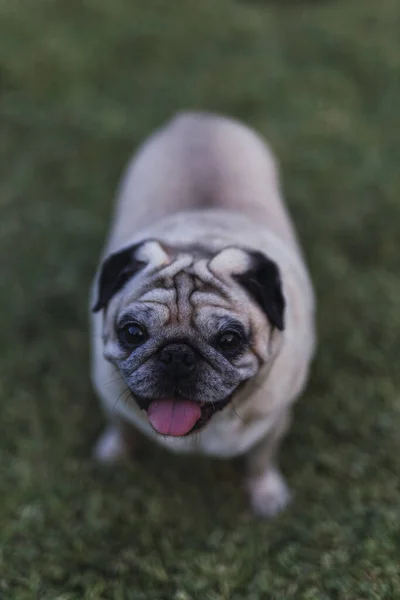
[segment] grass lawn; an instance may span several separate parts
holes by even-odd
[[[400,3],[396,0],[253,0],[146,0],[3,0],[0,4],[0,266],[0,324],[1,348],[0,403],[0,600],[355,600],[400,598],[400,196]],[[87,294],[103,239],[117,181],[130,153],[148,133],[178,109],[199,108],[231,114],[258,128],[271,142],[282,162],[285,193],[307,253],[319,300],[319,351],[307,392],[297,406],[294,425],[283,451],[282,464],[296,498],[290,509],[272,523],[254,519],[248,509],[235,463],[170,456],[150,445],[126,468],[106,471],[93,464],[89,452],[104,422],[88,377]]]

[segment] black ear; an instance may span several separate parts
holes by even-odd
[[[143,244],[139,243],[131,246],[110,255],[104,262],[101,269],[98,285],[98,291],[97,300],[92,310],[96,312],[106,307],[112,297],[126,284],[129,279],[137,273],[140,269],[144,267],[146,263],[140,261],[135,258],[136,249]]]
[[[246,273],[233,276],[249,293],[259,305],[266,314],[272,326],[283,332],[284,327],[284,320],[285,300],[282,291],[280,272],[276,263],[269,259],[260,252],[256,251],[250,251],[251,263],[251,267]]]

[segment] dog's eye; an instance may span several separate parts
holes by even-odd
[[[118,329],[118,336],[119,340],[124,346],[131,347],[135,347],[140,345],[144,343],[147,339],[148,335],[144,327],[136,323],[129,323]]]
[[[220,335],[217,341],[217,344],[220,350],[225,354],[233,354],[241,348],[242,344],[242,336],[238,332],[234,331],[226,331]]]

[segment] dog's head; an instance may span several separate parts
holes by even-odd
[[[147,411],[150,422],[155,430],[164,435],[184,436],[200,428],[219,410],[224,408],[243,384],[257,376],[260,369],[272,359],[271,341],[274,333],[284,330],[285,303],[278,266],[261,253],[230,246],[214,254],[201,247],[171,247],[154,240],[148,240],[121,250],[107,257],[100,270],[95,311],[104,310],[103,344],[105,357],[117,367],[140,408]]]

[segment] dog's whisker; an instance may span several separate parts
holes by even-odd
[[[127,386],[121,393],[118,397],[114,404],[113,408],[113,412],[114,411],[118,403],[123,396],[128,392],[130,395],[130,390]],[[124,403],[126,400],[127,399],[124,399]]]
[[[110,382],[106,382],[105,385],[112,385],[110,384],[115,383],[121,381],[125,381],[125,380],[123,376],[121,376],[117,378],[109,381]]]
[[[237,411],[236,406],[235,408],[234,403],[232,400],[232,408],[236,416],[244,423],[245,421],[245,419],[240,415],[239,414]]]
[[[126,403],[128,399],[131,395],[131,392],[129,388],[127,388],[126,392],[128,392],[128,393],[123,399],[124,402]]]

